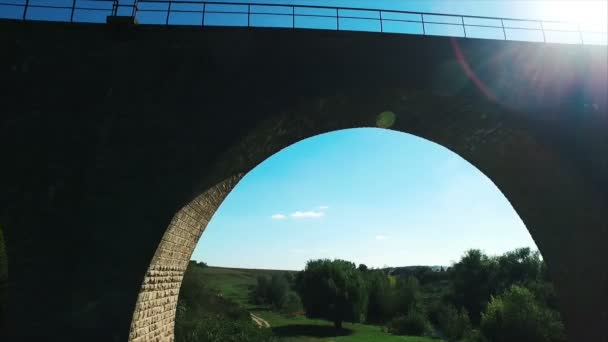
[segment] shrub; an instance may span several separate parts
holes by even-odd
[[[466,334],[463,339],[458,342],[489,342],[488,340],[484,338],[484,337],[479,330],[473,329]]]
[[[484,336],[492,342],[508,342],[512,341],[527,342],[557,342],[566,341],[564,329],[558,313],[537,302],[531,291],[523,287],[514,285],[498,297],[493,298],[482,315],[480,328]]]
[[[286,315],[292,316],[304,310],[303,309],[301,300],[297,293],[290,291],[284,298],[281,304],[281,312]]]
[[[399,316],[391,320],[388,324],[388,331],[393,334],[398,335],[406,335],[421,336],[426,334],[430,332],[431,328],[428,319],[425,314],[421,310],[413,309],[406,315]]]
[[[235,320],[220,316],[210,316],[203,316],[196,320],[179,324],[176,325],[175,332],[176,342],[273,342],[278,341],[272,334],[271,329],[262,329],[258,327],[250,320]]]
[[[449,341],[457,341],[462,339],[471,331],[471,323],[466,309],[461,308],[460,312],[452,305],[448,305],[438,312],[438,321],[440,330],[442,331]]]

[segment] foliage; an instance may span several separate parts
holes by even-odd
[[[518,341],[523,342],[554,342],[565,341],[564,328],[558,313],[538,303],[531,291],[524,287],[517,285],[513,285],[503,294],[493,298],[482,315],[480,328],[484,336],[492,342]]]
[[[308,262],[305,269],[300,275],[298,287],[306,314],[309,318],[323,318],[332,321],[337,329],[341,328],[343,321],[357,322],[364,321],[368,303],[367,290],[361,272],[357,269],[354,263],[342,260],[312,260]]]
[[[396,290],[389,277],[382,270],[374,270],[365,272],[365,278],[368,289],[368,299],[367,322],[384,324],[396,315],[397,307],[395,299],[396,295]]]
[[[194,321],[176,325],[176,342],[270,342],[279,341],[272,334],[271,330],[258,328],[251,320],[233,320],[221,315],[215,316],[205,315]]]
[[[466,252],[460,261],[454,264],[451,270],[452,289],[453,303],[458,307],[464,307],[469,313],[473,322],[478,323],[480,319],[481,312],[492,294],[491,281],[493,273],[497,266],[495,259],[490,258],[479,250],[472,249]]]
[[[238,341],[251,342],[274,341],[268,332],[258,328],[252,323],[249,313],[236,303],[226,298],[205,286],[205,271],[206,265],[202,265],[195,262],[190,262],[183,278],[178,304],[176,310],[176,319],[175,332],[176,342],[195,342]]]
[[[292,291],[289,291],[282,301],[281,306],[280,312],[284,314],[289,316],[293,316],[302,311],[303,309],[302,303],[301,299],[297,293]]]
[[[393,334],[400,335],[408,335],[421,336],[430,332],[431,328],[430,323],[425,313],[417,308],[412,308],[407,315],[401,315],[391,320],[388,324],[388,331]]]
[[[183,278],[179,297],[179,302],[182,306],[181,310],[185,311],[182,318],[186,320],[195,319],[204,315],[211,314],[219,314],[235,320],[242,319],[249,319],[249,314],[234,302],[226,298],[205,286],[205,278],[203,268],[195,263],[190,263],[188,266]]]
[[[467,311],[463,307],[459,312],[453,305],[449,304],[443,307],[438,314],[439,329],[442,331],[449,341],[457,341],[462,339],[470,333],[472,326]]]
[[[257,304],[264,304],[269,305],[278,310],[282,310],[287,296],[290,290],[290,285],[288,279],[289,276],[278,274],[273,274],[270,279],[262,275],[258,276],[257,283],[252,292],[253,301]]]
[[[416,306],[420,304],[420,287],[419,282],[417,278],[413,276],[409,276],[405,279],[399,279],[396,284],[396,294],[395,299],[397,307],[397,313],[402,314],[408,314]]]

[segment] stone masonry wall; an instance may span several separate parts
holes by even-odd
[[[193,251],[200,237],[214,213],[227,195],[235,186],[241,176],[235,176],[219,184],[197,197],[175,214],[153,258],[144,278],[134,312],[128,340],[132,342],[174,341],[174,322],[179,292],[183,276]]]

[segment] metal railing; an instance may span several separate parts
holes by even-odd
[[[140,24],[188,25],[209,26],[230,26],[298,28],[314,28],[340,30],[352,30],[431,35],[440,35],[510,40],[529,40],[542,42],[557,41],[548,38],[555,33],[571,35],[567,42],[581,44],[608,44],[608,36],[607,32],[583,31],[578,24],[556,21],[548,21],[436,13],[357,8],[353,7],[336,7],[255,3],[199,1],[193,0],[133,0],[129,3],[119,0],[65,0],[61,1],[39,0],[0,0],[0,18],[3,18],[1,8],[14,7],[21,9],[20,20],[44,20],[78,22],[91,22],[92,12],[108,16],[122,15],[135,17]],[[31,15],[32,10],[42,10],[51,11],[65,11],[63,16],[38,17]],[[591,43],[584,38],[586,34],[601,35],[602,38]],[[521,33],[536,34],[537,39],[520,39]],[[493,35],[490,35],[474,31],[482,29],[493,31]],[[316,26],[306,23],[306,19],[320,21]],[[154,15],[156,20],[146,20],[146,15]],[[449,32],[436,33],[442,29]],[[176,20],[180,15],[182,20]]]

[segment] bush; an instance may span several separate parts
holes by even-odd
[[[488,340],[484,338],[480,331],[472,328],[460,342],[488,342]]]
[[[297,293],[290,291],[284,298],[283,302],[281,304],[281,309],[280,311],[284,314],[289,316],[293,316],[299,312],[303,311],[303,308],[301,300]]]
[[[523,287],[514,285],[498,297],[493,298],[482,315],[480,328],[484,336],[492,342],[508,342],[512,341],[527,342],[557,342],[566,341],[564,327],[558,313],[537,302],[531,291]]]
[[[442,331],[449,341],[457,341],[462,339],[471,331],[471,323],[466,309],[461,308],[460,312],[452,305],[448,305],[438,312],[438,321],[440,330]]]
[[[388,331],[393,334],[398,335],[404,335],[421,336],[426,334],[430,332],[431,328],[428,319],[424,313],[419,310],[412,309],[407,315],[403,316],[399,316],[391,320],[388,324]]]
[[[176,342],[273,342],[278,341],[272,334],[271,329],[263,329],[258,327],[250,320],[234,320],[226,318],[222,316],[212,316],[210,315],[201,317],[195,321],[186,322],[176,325],[175,332]]]

